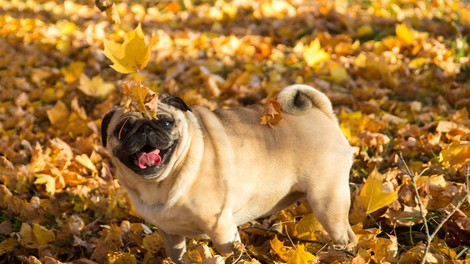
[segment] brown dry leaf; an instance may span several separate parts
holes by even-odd
[[[265,125],[269,125],[271,128],[282,120],[281,109],[282,106],[278,102],[273,99],[271,99],[265,106],[264,112],[262,117],[261,118],[260,124]]]
[[[52,125],[59,125],[63,126],[63,125],[67,120],[70,114],[70,112],[68,108],[62,101],[58,101],[54,107],[48,110],[47,111],[47,115]]]

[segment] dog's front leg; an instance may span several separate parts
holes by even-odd
[[[166,256],[171,258],[174,262],[178,263],[180,262],[182,257],[186,250],[186,241],[184,236],[169,234],[159,229],[159,232],[161,236],[164,243]]]
[[[223,256],[227,256],[233,253],[233,243],[237,241],[237,242],[241,242],[240,237],[238,232],[237,227],[231,217],[221,217],[212,225],[210,229],[205,232],[210,238],[218,252]]]

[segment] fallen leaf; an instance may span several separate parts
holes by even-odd
[[[39,245],[43,245],[55,241],[55,235],[53,231],[46,228],[36,223],[33,223],[32,226],[32,231]]]
[[[467,163],[468,160],[470,160],[470,144],[466,143],[462,143],[458,141],[453,141],[450,145],[442,150],[439,155],[439,160],[444,166],[444,167],[448,168],[451,166],[462,166]]]
[[[356,198],[360,205],[365,210],[367,214],[371,213],[392,203],[398,198],[396,191],[392,190],[384,190],[384,183],[385,175],[379,173],[376,167],[368,177],[360,193],[360,196]]]
[[[71,63],[66,67],[60,69],[62,74],[64,75],[64,78],[67,83],[73,83],[82,75],[84,67],[85,67],[85,63],[84,63],[80,61],[76,61],[78,62],[73,62]]]
[[[305,61],[307,65],[311,67],[315,67],[319,65],[321,63],[329,60],[330,56],[321,46],[319,39],[315,39],[315,40],[310,42],[310,43],[307,47],[303,48],[303,56]]]
[[[45,174],[36,174],[36,179],[34,182],[34,184],[44,184],[46,189],[46,192],[52,195],[55,193],[56,189],[55,178],[49,175]]]
[[[70,114],[70,112],[66,105],[62,101],[58,101],[52,109],[47,110],[47,115],[52,125],[55,125],[64,124],[65,122],[68,118]]]
[[[412,29],[408,28],[409,27],[405,24],[397,24],[395,30],[397,36],[400,41],[406,46],[411,45],[414,41],[414,34]]]
[[[83,74],[80,77],[80,83],[78,87],[82,92],[89,96],[94,97],[103,98],[110,94],[110,93],[114,91],[115,88],[113,84],[109,83],[103,81],[102,77],[99,75],[94,76],[91,80],[87,75]]]
[[[287,260],[287,264],[291,264],[308,263],[311,261],[315,260],[315,256],[313,255],[309,252],[305,250],[305,246],[302,244],[297,244],[295,248],[288,253],[289,256]]]

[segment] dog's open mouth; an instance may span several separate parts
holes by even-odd
[[[153,166],[156,166],[161,164],[168,151],[168,149],[164,150],[161,150],[148,145],[146,145],[140,151],[135,154],[134,155],[134,164],[139,168],[143,170]]]
[[[165,149],[161,148],[157,148],[149,144],[147,144],[136,152],[132,154],[122,155],[118,155],[118,157],[121,156],[120,160],[128,167],[137,173],[143,176],[148,177],[156,177],[170,160],[176,144],[172,144],[172,145]]]
[[[148,152],[140,152],[136,154],[136,165],[141,169],[145,169],[148,167],[158,165],[161,163],[162,159],[160,155],[160,151],[159,149],[155,149]]]

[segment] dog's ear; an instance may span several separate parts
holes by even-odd
[[[192,111],[192,110],[181,98],[174,96],[169,96],[162,99],[161,98],[161,102],[174,107],[183,111]]]
[[[114,108],[106,114],[102,120],[101,129],[101,137],[103,146],[106,147],[107,143],[107,130],[110,122],[112,118],[116,111],[116,109]]]

